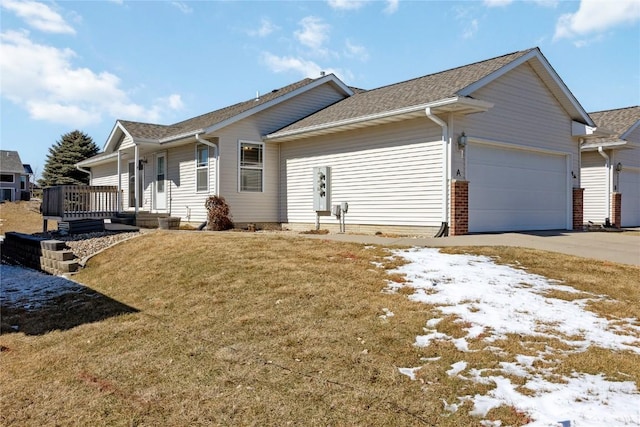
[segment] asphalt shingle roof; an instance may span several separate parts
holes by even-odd
[[[156,140],[175,136],[205,128],[232,118],[253,108],[269,102],[279,97],[283,96],[312,82],[314,79],[307,78],[297,82],[261,95],[257,100],[254,98],[192,118],[170,125],[163,125],[120,120],[119,121],[134,138],[139,138],[152,139]]]
[[[621,135],[628,131],[634,124],[640,120],[640,106],[634,106],[625,108],[588,113],[596,125],[615,132],[614,139],[619,139]]]
[[[275,133],[292,131],[339,121],[359,118],[427,103],[456,96],[459,91],[485,77],[534,49],[520,51],[448,70],[371,90],[360,92],[282,129]]]
[[[0,150],[0,171],[4,173],[13,173],[24,174],[25,170],[17,151]]]

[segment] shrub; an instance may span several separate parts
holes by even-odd
[[[233,223],[231,219],[230,210],[228,205],[224,198],[219,196],[211,196],[205,201],[205,206],[208,212],[207,230],[218,231],[227,230],[233,228]]]

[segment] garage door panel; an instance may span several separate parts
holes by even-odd
[[[473,144],[468,149],[469,209],[469,232],[558,229],[565,229],[567,225],[567,164],[565,156]]]
[[[628,171],[623,170],[619,177],[619,190],[622,194],[622,227],[633,227],[640,226],[640,173],[634,170]]]

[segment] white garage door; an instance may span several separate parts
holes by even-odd
[[[620,191],[622,194],[622,227],[633,227],[640,226],[640,172],[635,170],[627,170],[623,169],[620,173],[619,182]]]
[[[565,155],[557,155],[476,144],[470,144],[467,151],[468,161],[467,179],[469,180],[469,232],[541,230],[566,229],[568,208],[567,159]]]

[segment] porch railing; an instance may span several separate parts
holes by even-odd
[[[63,221],[86,218],[108,218],[113,216],[120,211],[118,200],[118,186],[63,185],[43,189],[42,207],[41,208],[43,218],[55,218]]]

